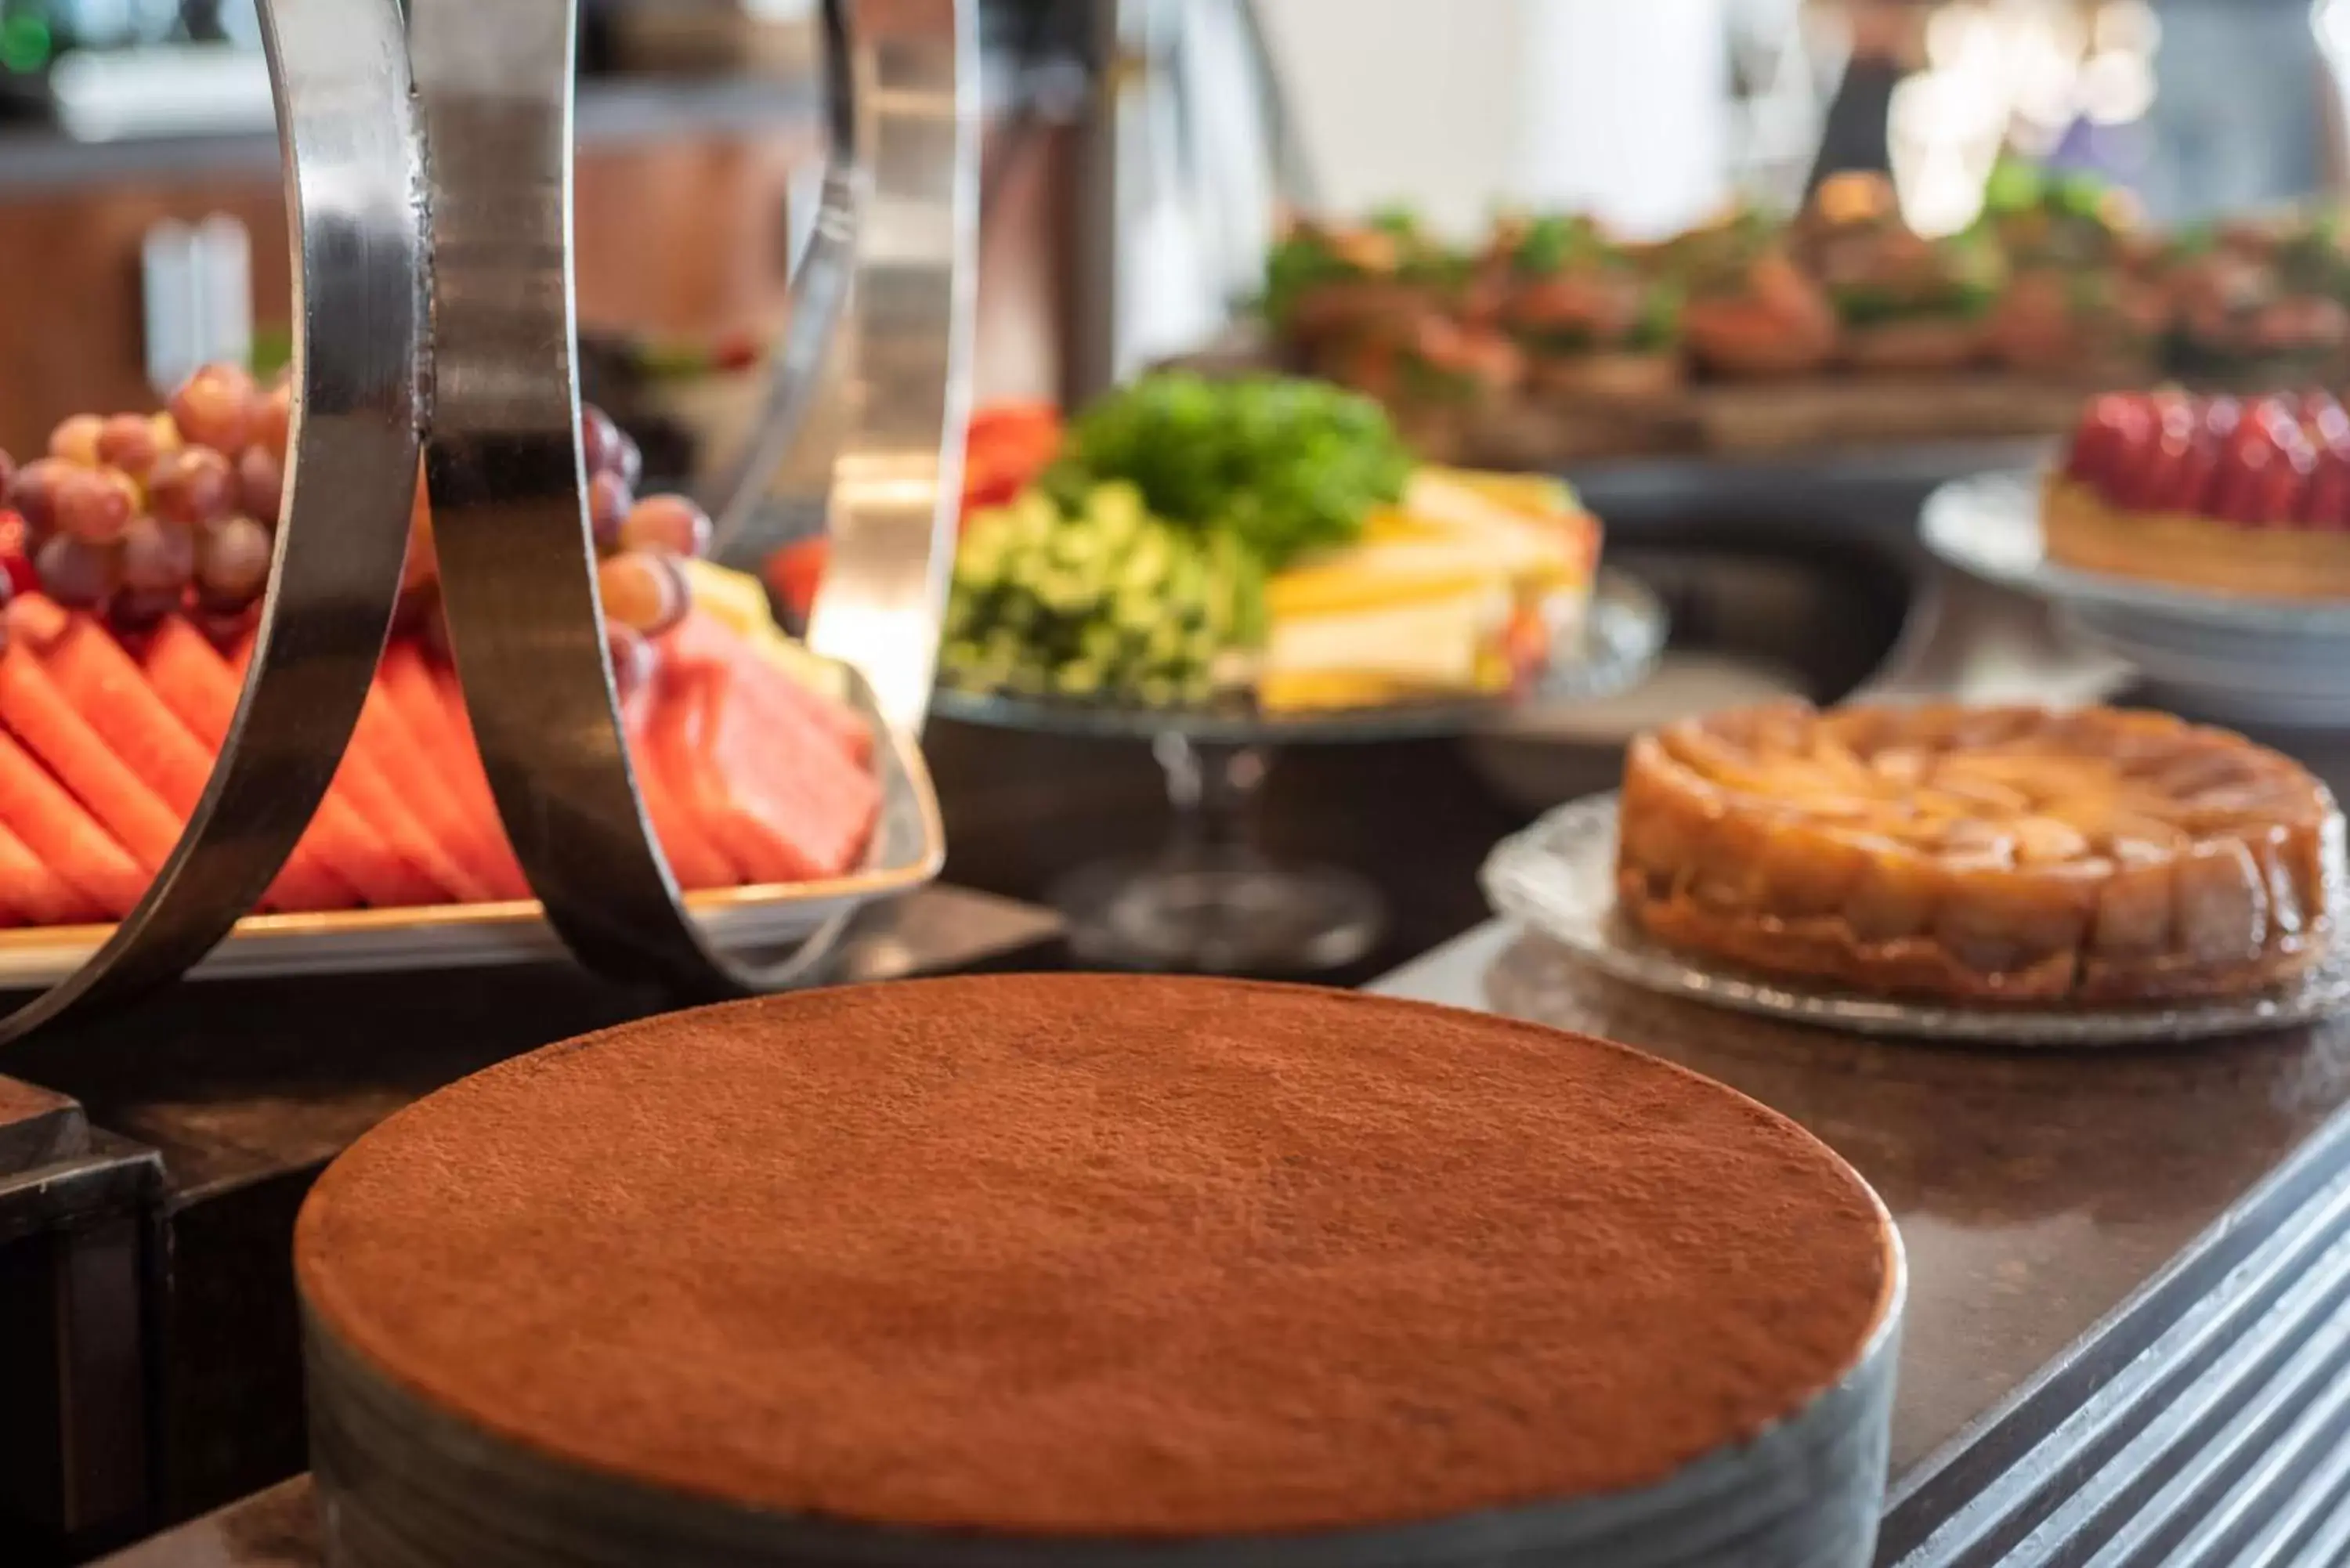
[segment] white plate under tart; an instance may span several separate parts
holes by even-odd
[[[2335,910],[2336,941],[2318,967],[2283,986],[2239,997],[2128,1006],[1955,1005],[1810,987],[1656,943],[1636,929],[1617,902],[1617,795],[1611,793],[1568,803],[1495,846],[1481,870],[1481,882],[1494,909],[1557,942],[1575,957],[1611,978],[1654,992],[1739,1011],[1862,1033],[2001,1045],[2069,1048],[2173,1042],[2285,1028],[2316,1022],[2350,1003],[2350,948],[2338,936],[2350,910]]]
[[[2158,622],[2188,622],[2232,632],[2334,645],[2335,652],[2350,645],[2350,604],[2326,600],[2272,598],[2196,591],[2192,587],[2072,569],[2047,558],[2041,515],[2042,486],[2036,475],[1999,472],[1946,483],[1929,497],[1920,517],[1921,538],[1938,558],[1973,576],[2062,604],[2099,607]]]

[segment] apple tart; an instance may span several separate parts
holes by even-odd
[[[2342,820],[2326,788],[2295,762],[2239,736],[2150,711],[1860,705],[1824,712],[1783,701],[1678,722],[1637,739],[1628,754],[1620,810],[1617,889],[1622,911],[1654,940],[1765,971],[1863,991],[1960,1002],[2116,1002],[2241,994],[2284,982],[2316,963],[2333,935],[2329,911],[2343,874]]]

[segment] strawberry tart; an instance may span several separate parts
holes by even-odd
[[[2172,392],[2107,394],[2089,402],[2062,464],[2045,481],[2042,515],[2048,559],[2082,571],[2147,580],[2218,594],[2302,599],[2350,599],[2350,413],[2328,392],[2246,400]]]

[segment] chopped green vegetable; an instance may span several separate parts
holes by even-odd
[[[1205,701],[1214,693],[1216,663],[1228,652],[1256,646],[1263,633],[1263,573],[1254,557],[1222,535],[1201,535],[1152,517],[1132,484],[1097,483],[1079,493],[1066,510],[1039,490],[973,517],[958,553],[941,651],[941,675],[960,688],[1077,700]]]

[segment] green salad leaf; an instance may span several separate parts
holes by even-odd
[[[1214,381],[1190,371],[1164,371],[1146,376],[1087,407],[1072,423],[1045,485],[1073,512],[1090,490],[1106,482],[1133,484],[1153,515],[1200,532],[1227,534],[1269,568],[1277,568],[1308,549],[1347,543],[1357,536],[1369,509],[1399,498],[1413,462],[1383,409],[1370,400],[1320,381],[1266,376]]]

